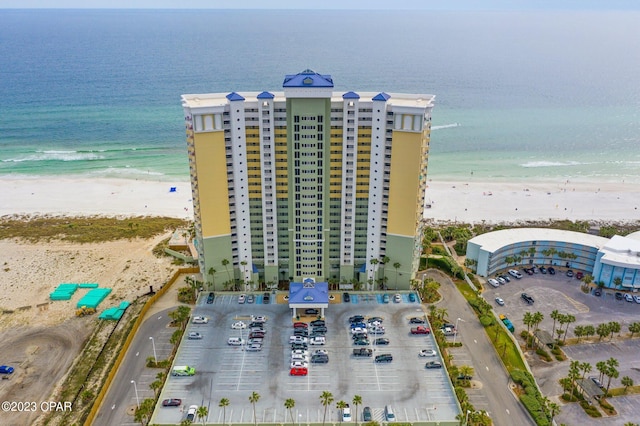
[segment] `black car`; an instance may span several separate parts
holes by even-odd
[[[295,336],[308,337],[309,335],[307,329],[301,328],[295,328],[293,334]]]
[[[259,322],[252,322],[247,326],[250,328],[263,328],[264,324],[265,323]]]
[[[327,331],[327,327],[323,326],[316,326],[312,328],[313,333],[314,332],[322,332],[326,333]]]
[[[165,407],[174,407],[179,406],[182,404],[182,400],[180,399],[173,398],[171,399],[166,399],[162,401],[162,406]]]
[[[385,363],[392,362],[393,358],[391,354],[380,354],[382,355],[377,355],[375,358],[375,362],[378,363]]]
[[[542,274],[547,274],[548,270],[543,266],[542,265],[539,269]]]
[[[269,304],[270,302],[270,293],[266,292],[263,295],[263,304]]]
[[[368,346],[370,343],[370,341],[366,339],[358,339],[354,340],[353,344],[359,346]]]
[[[410,324],[423,324],[426,322],[424,318],[416,317],[412,317],[409,321]]]
[[[600,288],[596,288],[594,291],[594,296],[596,296],[600,297],[602,294],[601,290]]]
[[[215,296],[213,292],[209,292],[206,303],[209,304],[213,304]]]
[[[530,305],[534,303],[534,299],[526,293],[522,293],[521,296],[521,297],[526,303]]]
[[[555,269],[552,267],[548,267],[547,270],[549,274],[554,275],[555,275]]]
[[[325,321],[323,320],[314,320],[309,323],[312,327],[314,326],[316,327],[321,326],[325,326]]]
[[[615,299],[618,300],[623,300],[623,294],[620,292],[615,292]]]
[[[308,315],[317,315],[319,314],[319,310],[317,309],[305,309],[305,314]]]
[[[362,413],[363,417],[363,421],[368,422],[372,420],[372,412],[370,407],[369,406],[365,406]]]
[[[510,280],[509,276],[502,274],[504,275],[500,275],[498,276],[506,281],[506,282],[510,282]]]
[[[344,303],[350,303],[350,296],[348,292],[344,292],[342,298]]]
[[[379,345],[388,345],[390,342],[388,338],[377,338],[376,340],[375,338],[374,344]]]
[[[329,362],[329,358],[328,355],[324,354],[313,354],[311,358],[311,363],[327,363]]]
[[[369,336],[365,333],[356,333],[352,335],[352,340],[365,339],[369,338],[367,337]]]
[[[464,375],[460,374],[461,375],[458,375],[457,379],[463,381],[467,381],[472,380],[472,376],[468,375]]]
[[[425,368],[430,369],[438,369],[442,368],[442,364],[440,362],[436,361],[430,361],[425,364]]]
[[[382,323],[383,321],[384,320],[380,317],[370,317],[367,322],[370,324],[375,322],[379,322]]]
[[[305,343],[294,343],[292,344],[291,345],[291,350],[306,350],[308,349],[308,345]]]
[[[351,323],[356,323],[363,322],[365,318],[364,316],[360,315],[350,316],[349,321]]]

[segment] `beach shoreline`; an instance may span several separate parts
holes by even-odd
[[[630,182],[555,181],[519,182],[430,180],[425,195],[425,220],[435,223],[520,223],[528,221],[561,220],[621,223],[634,223],[640,221],[640,187]],[[0,178],[0,189],[4,200],[0,204],[0,216],[125,216],[162,216],[193,219],[193,206],[189,181],[162,181],[104,178],[92,178],[67,176],[54,178]]]

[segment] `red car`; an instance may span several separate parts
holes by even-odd
[[[295,328],[308,328],[308,324],[303,322],[297,322],[293,324],[294,329]]]
[[[293,367],[295,368],[291,368],[290,373],[291,376],[306,376],[308,373],[308,369],[305,367]]]
[[[416,334],[414,335],[423,334],[430,334],[430,329],[426,327],[422,326],[418,326],[418,327],[411,328],[411,334]]]
[[[181,405],[182,403],[181,399],[166,399],[162,401],[162,406],[165,407],[176,407]]]

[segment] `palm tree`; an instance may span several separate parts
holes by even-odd
[[[555,334],[555,330],[556,322],[559,318],[560,313],[559,312],[558,310],[553,310],[550,315],[550,316],[553,320],[553,324],[552,331],[551,335],[553,336]]]
[[[284,407],[289,410],[290,415],[292,422],[292,426],[294,425],[294,420],[292,410],[295,406],[295,400],[291,398],[287,398],[284,403]]]
[[[591,364],[587,362],[584,362],[579,364],[579,368],[583,371],[582,379],[584,380],[586,374],[592,371],[592,366]]]
[[[621,328],[621,326],[619,322],[611,321],[613,322],[609,322],[610,336],[610,341],[612,338],[614,333],[619,332],[620,332]]]
[[[208,270],[208,274],[211,275],[211,281],[214,291],[215,289],[215,274],[217,271],[212,267],[211,266]]]
[[[606,368],[607,370],[607,365],[605,361],[600,361],[596,363],[596,368],[600,374],[599,375],[599,381],[602,382],[605,374]]]
[[[537,311],[533,314],[533,320],[534,332],[537,328],[538,329],[539,324],[543,321],[544,317],[544,316],[541,312]]]
[[[566,337],[568,333],[568,328],[570,323],[576,322],[576,320],[575,316],[571,314],[567,314],[565,317],[565,321],[567,325],[565,329],[565,335],[563,339],[563,344],[566,340]]]
[[[401,264],[399,262],[395,262],[394,261],[393,266],[395,269],[395,283],[396,291],[398,287],[397,286],[398,270],[401,266]]]
[[[362,397],[359,395],[354,395],[352,402],[355,408],[356,424],[358,424],[358,407],[361,403],[362,405]]]
[[[222,259],[221,263],[225,268],[226,271],[228,275],[229,282],[231,282],[232,281],[230,273],[228,269],[228,265],[230,264],[229,260],[225,258],[226,259]]]
[[[629,330],[631,333],[630,338],[633,338],[634,333],[636,333],[640,332],[640,322],[634,322],[628,326]]]
[[[596,331],[599,337],[599,341],[604,337],[608,335],[610,331],[610,325],[606,323],[602,323],[597,326]]]
[[[530,332],[530,328],[533,324],[533,316],[531,312],[525,312],[524,316],[523,317],[523,322],[527,327],[527,334],[531,333]]]
[[[336,405],[337,409],[341,411],[349,405],[344,401],[342,400],[339,400]],[[341,424],[343,420],[343,416],[341,414],[340,419]]]
[[[197,418],[202,420],[202,425],[205,426],[205,422],[206,418],[208,415],[208,410],[206,406],[199,406],[196,412],[196,414]]]
[[[560,410],[560,406],[556,403],[551,402],[551,403],[548,404],[548,407],[550,419],[549,419],[551,424],[553,424],[553,420],[555,416],[555,415],[559,414]]]
[[[323,426],[325,425],[327,408],[334,400],[334,398],[331,392],[327,391],[323,391],[320,397],[321,403],[324,407],[323,423]]]
[[[257,421],[255,404],[259,401],[260,397],[260,395],[256,392],[254,391],[249,397],[249,401],[253,406],[254,421],[254,425],[257,426]]]
[[[463,381],[466,382],[468,381],[467,378],[473,376],[474,372],[474,368],[468,365],[463,365],[459,367],[458,372],[459,370],[459,375],[463,377]]]
[[[626,393],[628,388],[628,387],[633,386],[634,382],[633,379],[628,376],[623,376],[621,380],[621,383],[624,387],[624,393]]]
[[[230,405],[230,403],[229,399],[225,398],[223,398],[219,401],[218,406],[219,407],[223,408],[223,420],[222,424],[224,425],[226,420],[226,407]]]

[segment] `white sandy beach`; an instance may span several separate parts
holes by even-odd
[[[640,220],[640,186],[633,183],[593,183],[581,182],[535,183],[531,184],[491,182],[455,182],[429,181],[425,201],[432,206],[425,210],[425,218],[438,222],[453,222],[490,223],[553,219],[590,220],[608,222],[634,222]],[[101,215],[118,216],[147,215],[192,218],[192,206],[190,184],[186,182],[158,182],[141,180],[72,178],[24,179],[0,179],[0,215],[28,214],[45,215]],[[175,192],[169,191],[172,186],[176,188]]]

